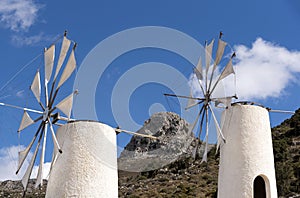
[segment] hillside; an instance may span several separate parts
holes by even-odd
[[[130,157],[135,159],[131,161],[132,166],[135,160],[143,161],[143,156],[150,156],[156,154],[153,148],[171,149],[172,158],[171,163],[153,170],[150,169],[143,172],[126,172],[123,165],[123,170],[119,170],[119,197],[216,197],[217,185],[218,166],[219,156],[215,155],[214,148],[210,152],[208,158],[208,163],[200,163],[199,159],[195,160],[190,156],[195,144],[195,139],[188,136],[186,126],[186,122],[177,115],[170,113],[163,113],[146,121],[144,127],[138,131],[146,133],[150,129],[160,132],[155,136],[161,136],[160,140],[166,140],[174,135],[176,140],[183,142],[185,137],[191,140],[190,144],[180,147],[179,151],[182,155],[177,155],[173,152],[178,148],[170,147],[167,141],[162,141],[154,142],[137,137],[132,139],[121,156],[126,163],[130,162]],[[300,129],[300,110],[297,110],[296,114],[289,119],[285,120],[282,124],[272,129],[274,153],[276,170],[277,185],[279,197],[285,198],[288,197],[300,197],[300,188],[299,184],[300,178],[300,137],[299,133]],[[0,183],[0,197],[21,197],[22,186],[20,182],[6,181]],[[26,197],[44,197],[45,193],[45,187],[41,190],[30,190]],[[199,154],[204,151],[200,149]],[[136,166],[138,169],[142,166]]]

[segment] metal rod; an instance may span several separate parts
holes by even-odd
[[[14,105],[4,103],[0,103],[1,106],[5,106],[13,108],[22,110],[36,113],[43,114],[43,112],[41,111],[36,110],[22,107]]]
[[[268,109],[269,112],[282,113],[295,114],[295,113],[296,112],[292,111],[278,110]]]
[[[190,99],[201,100],[205,100],[205,98],[198,98],[187,96],[178,95],[174,94],[163,94],[166,96],[176,97]]]
[[[138,133],[125,130],[116,128],[115,131],[121,133],[119,132],[123,132],[134,135],[145,137],[153,139],[158,139],[158,138],[151,135],[142,134]]]

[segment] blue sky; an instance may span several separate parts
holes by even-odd
[[[19,2],[15,0],[2,0],[0,4],[0,42],[1,60],[0,87],[4,86],[23,66],[39,54],[59,35],[68,30],[68,37],[78,43],[76,54],[78,68],[93,48],[100,42],[119,32],[132,28],[147,26],[155,26],[171,28],[190,36],[203,45],[205,41],[218,37],[219,31],[223,31],[223,38],[237,53],[237,61],[235,65],[238,81],[238,94],[244,99],[252,100],[274,109],[295,110],[299,107],[299,100],[300,46],[300,28],[299,24],[300,14],[300,4],[298,0],[254,1],[200,1],[192,0],[187,2],[166,0],[162,1],[89,1],[85,3],[78,1],[48,1],[26,0]],[[114,118],[110,105],[112,90],[115,84],[125,72],[137,65],[149,62],[158,62],[170,65],[188,77],[193,68],[189,62],[173,53],[162,49],[145,48],[129,51],[116,58],[106,69],[97,86],[96,99],[96,110],[98,119],[114,127],[119,124]],[[167,87],[154,83],[147,83],[133,92],[129,104],[130,113],[135,122],[141,125],[149,116],[149,108],[162,108],[158,103],[164,105],[165,110],[177,110],[176,102],[172,101],[169,107],[161,93],[172,91]],[[28,87],[32,81],[37,68],[41,67],[42,58],[38,58],[35,62],[31,64],[6,86],[0,90],[0,97],[6,102],[16,103],[21,105],[34,106]],[[23,112],[14,112],[1,108],[0,147],[0,161],[11,161],[16,160],[13,152],[18,145],[17,132],[18,124]],[[271,114],[272,127],[280,123],[290,115]],[[5,172],[6,168],[12,166],[9,162],[0,166],[0,179],[9,178]],[[75,76],[73,76],[64,88],[62,95],[68,94],[71,90]],[[30,135],[29,131],[28,137],[21,137],[20,144],[27,145]],[[120,48],[124,43],[116,44],[115,48]],[[180,86],[174,79],[174,86]],[[46,161],[50,161],[49,153]],[[9,156],[4,154],[9,150]],[[178,45],[184,45],[178,41]]]

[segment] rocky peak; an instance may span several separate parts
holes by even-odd
[[[157,169],[176,160],[179,157],[183,155],[191,155],[195,141],[194,133],[189,133],[189,123],[176,114],[171,112],[161,112],[153,115],[147,120],[144,122],[144,126],[137,132],[143,134],[149,134],[159,138],[156,140],[142,137],[134,136],[122,152],[118,160],[120,170],[123,170],[136,172],[140,172]]]

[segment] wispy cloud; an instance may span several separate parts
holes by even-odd
[[[30,36],[18,35],[13,35],[11,38],[12,44],[18,47],[27,46],[32,46],[40,44],[42,42],[51,42],[53,41],[55,37],[53,36],[46,35],[42,32],[37,35]]]
[[[38,4],[33,1],[35,0],[1,0],[0,3],[0,22],[4,27],[16,32],[25,31],[27,31],[37,20],[37,14],[39,9],[43,7],[43,6]]]
[[[25,148],[25,147],[21,145],[19,146],[14,146],[2,148],[0,150],[0,162],[1,160],[0,167],[0,181],[9,180],[20,180],[24,174],[28,165],[28,161],[26,160],[20,171],[17,176],[15,173],[17,169],[18,163],[18,151],[26,149]],[[47,178],[50,168],[50,163],[45,163],[44,166],[43,179]],[[34,166],[32,173],[31,178],[36,178],[36,177],[38,170],[38,166]],[[28,157],[29,159],[32,157],[32,153],[29,153]]]
[[[261,38],[257,38],[250,48],[244,45],[238,45],[234,47],[237,55],[235,67],[237,80],[237,92],[239,97],[243,99],[265,99],[268,97],[278,97],[283,94],[285,90],[291,83],[299,81],[297,77],[300,71],[300,52],[288,50],[288,49],[271,42],[266,41]]]

